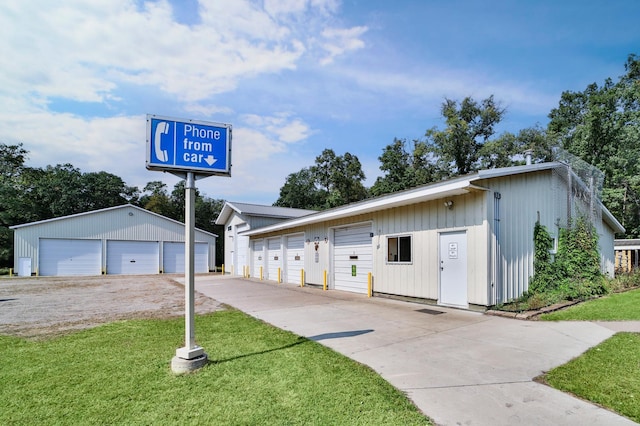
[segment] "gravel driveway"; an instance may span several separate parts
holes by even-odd
[[[184,277],[167,275],[121,276],[106,276],[92,277],[56,277],[6,278],[0,279],[0,334],[6,334],[33,338],[93,327],[99,324],[125,319],[144,318],[166,318],[184,315],[184,286],[173,279]],[[195,296],[195,308],[196,314],[212,312],[221,308],[220,303],[197,292]]]

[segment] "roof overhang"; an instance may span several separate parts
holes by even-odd
[[[434,200],[481,191],[489,190],[479,186],[473,185],[471,177],[465,177],[428,186],[400,192],[389,195],[363,201],[321,212],[248,231],[240,233],[243,235],[254,236],[312,224],[354,216]]]

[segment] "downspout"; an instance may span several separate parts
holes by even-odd
[[[493,252],[494,256],[494,271],[495,299],[495,305],[504,302],[503,295],[502,278],[500,232],[500,205],[501,193],[496,191],[494,194],[494,248]]]

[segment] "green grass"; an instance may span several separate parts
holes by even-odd
[[[640,333],[618,333],[601,344],[591,349],[581,356],[547,373],[543,378],[552,386],[609,408],[637,422],[640,422]]]
[[[564,310],[542,315],[541,314],[540,319],[549,321],[570,320],[583,320],[590,321],[601,320],[605,321],[620,320],[640,320],[640,289],[608,295],[591,301],[584,302]]]
[[[60,337],[38,341],[0,335],[0,425],[57,424],[79,425],[88,424],[199,424],[234,425],[277,424],[369,425],[373,424],[398,425],[426,424],[430,423],[405,396],[370,369],[305,338],[271,327],[240,312],[231,310],[196,317],[197,342],[206,349],[211,362],[195,373],[177,376],[171,372],[170,363],[176,348],[183,346],[183,319],[123,321]]]

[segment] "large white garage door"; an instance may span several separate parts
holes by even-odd
[[[158,242],[139,241],[107,241],[107,274],[155,274],[159,273],[159,246]]]
[[[165,242],[163,246],[163,269],[164,273],[185,273],[185,246],[183,242]],[[200,243],[196,242],[194,245],[195,256],[194,263],[195,273],[205,273],[209,272],[208,260],[209,258],[209,248],[208,243]]]
[[[264,244],[263,240],[253,241],[253,254],[252,252],[253,260],[252,258],[253,264],[253,272],[252,276],[256,278],[260,278],[260,268],[264,266],[263,253]]]
[[[272,238],[267,240],[268,253],[267,258],[267,268],[268,272],[266,278],[266,279],[274,281],[278,281],[278,269],[282,267],[281,239],[280,236],[276,238]]]
[[[368,272],[372,272],[373,262],[371,232],[371,225],[367,224],[335,229],[334,240],[334,289],[360,293],[367,293]]]
[[[299,234],[286,237],[285,249],[286,253],[285,259],[286,263],[285,269],[285,276],[283,281],[291,283],[300,284],[300,277],[301,271],[304,267],[304,234]]]
[[[46,276],[96,275],[101,275],[102,249],[102,244],[101,240],[59,239],[40,239],[39,244],[39,275]]]

